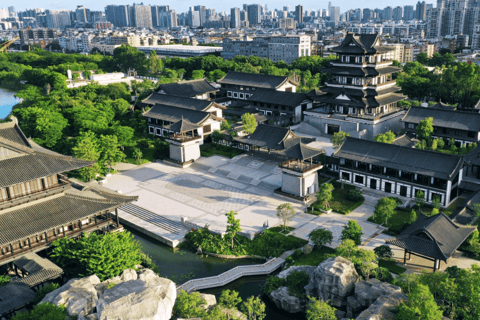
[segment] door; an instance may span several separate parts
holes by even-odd
[[[373,179],[371,179],[370,182],[370,188],[373,189],[377,189],[377,180]]]
[[[335,133],[340,131],[339,126],[335,125],[328,124],[327,130],[327,134],[329,134],[333,135]]]
[[[407,187],[405,186],[400,186],[400,196],[407,197]]]
[[[389,182],[385,182],[385,192],[390,193],[391,193],[392,189],[392,184]]]

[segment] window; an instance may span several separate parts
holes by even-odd
[[[477,134],[477,132],[469,131],[468,130],[467,135],[469,138],[475,138]]]
[[[362,184],[364,184],[364,177],[359,175],[358,175],[356,176],[355,177],[355,183]]]
[[[412,123],[408,123],[408,128],[410,129],[414,129],[414,124]]]
[[[460,136],[462,135],[462,130],[455,130],[455,135]]]
[[[350,173],[346,172],[342,172],[342,178],[343,180],[347,180],[350,181]]]

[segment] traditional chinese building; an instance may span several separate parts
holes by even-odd
[[[402,126],[399,122],[404,113],[397,106],[397,102],[405,98],[402,94],[397,93],[400,89],[392,75],[402,69],[392,65],[394,54],[392,47],[383,46],[377,34],[358,34],[348,33],[340,46],[333,48],[332,51],[337,53],[338,59],[330,63],[332,67],[322,70],[331,75],[331,79],[326,82],[326,86],[314,92],[310,96],[317,104],[317,108],[305,111],[305,121],[319,129],[322,133],[331,134],[340,131],[345,131],[355,137],[371,139],[377,134],[391,130],[395,132],[401,130]]]
[[[30,139],[26,138],[16,122],[0,123],[0,265],[12,262],[30,252],[38,252],[47,248],[52,242],[61,237],[75,238],[86,232],[100,231],[104,232],[122,230],[116,209],[126,203],[134,201],[138,197],[128,197],[98,186],[90,186],[68,180],[64,172],[91,166],[93,162],[81,160],[55,153],[40,146]]]

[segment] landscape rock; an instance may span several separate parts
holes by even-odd
[[[269,295],[270,299],[274,302],[277,307],[286,311],[290,313],[294,313],[303,312],[305,309],[306,302],[304,299],[300,299],[294,296],[289,295],[287,287],[283,287],[271,292]]]
[[[210,294],[206,294],[200,293],[201,298],[206,302],[205,308],[208,309],[217,304],[216,298],[215,295]]]
[[[393,308],[399,305],[403,301],[407,300],[407,296],[401,292],[395,292],[387,296],[382,296],[380,297],[357,317],[356,320],[393,320],[396,315],[392,312]]]
[[[360,277],[356,271],[353,263],[345,258],[339,256],[330,258],[322,262],[315,270],[315,285],[319,300],[330,301],[331,305],[335,307],[340,307],[345,304],[347,297],[353,294],[355,288],[355,284],[359,281]]]
[[[315,277],[315,271],[316,267],[314,266],[292,266],[287,269],[280,272],[277,276],[277,277],[282,278],[286,278],[291,273],[295,271],[303,271],[307,273],[310,277],[309,283],[305,286],[306,294],[307,295],[312,296],[316,296]]]
[[[358,302],[364,307],[368,307],[376,301],[379,297],[384,296],[388,296],[392,294],[397,292],[401,292],[401,288],[386,282],[381,282],[376,279],[371,279],[367,281],[362,281],[358,282],[355,286],[355,297]]]
[[[88,277],[79,279],[72,279],[61,287],[47,294],[40,303],[44,303],[48,302],[56,305],[57,306],[64,305],[66,308],[69,315],[80,315],[84,316],[93,313],[98,299],[98,295],[95,286],[99,284],[100,281],[96,274]]]
[[[103,295],[98,299],[97,306],[98,317],[100,320],[115,319],[144,320],[167,320],[171,318],[173,306],[176,298],[176,288],[174,283],[170,280],[158,277],[151,269],[143,269],[138,274],[138,279],[126,281],[104,291]]]
[[[111,283],[115,283],[116,285],[123,282],[131,280],[136,280],[138,277],[136,271],[133,269],[127,269],[123,271],[122,275],[109,279],[106,280],[95,286],[95,288],[97,291],[98,296],[101,296]]]

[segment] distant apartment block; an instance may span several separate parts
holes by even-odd
[[[251,56],[251,55],[269,59],[275,62],[282,61],[287,63],[291,63],[295,60],[303,56],[311,56],[311,40],[309,36],[305,35],[289,35],[287,36],[261,37],[254,38],[253,41],[237,41],[230,39],[225,39],[222,56],[228,59],[230,59],[238,55]]]
[[[46,10],[46,14],[47,26],[48,28],[63,29],[65,28],[65,26],[71,25],[70,10]]]
[[[55,29],[48,28],[50,29],[39,29],[21,30],[19,31],[20,41],[21,45],[32,45],[34,44],[39,45],[42,47],[59,39]]]

